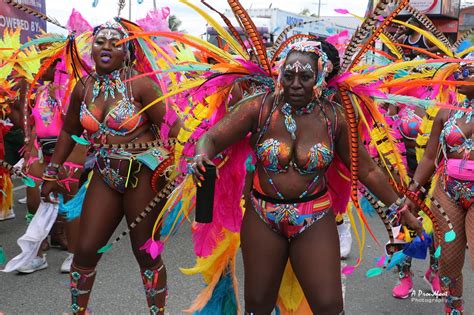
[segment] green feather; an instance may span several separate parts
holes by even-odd
[[[77,135],[72,135],[71,138],[77,143],[81,145],[87,146],[90,145],[90,142],[87,140],[81,137],[75,136]]]
[[[109,244],[108,244],[104,246],[97,251],[97,253],[102,254],[106,252],[112,248],[113,244],[111,243]]]
[[[1,265],[5,264],[7,260],[6,261],[6,256],[4,250],[2,246],[0,246],[0,265]]]
[[[371,278],[381,275],[383,271],[381,268],[371,268],[373,269],[370,269],[366,272],[366,276],[369,278]]]
[[[35,187],[36,185],[33,179],[27,176],[26,176],[22,178],[23,183],[27,186],[30,187]]]
[[[29,47],[34,45],[38,45],[47,43],[64,42],[66,41],[67,37],[60,35],[61,36],[46,37],[34,39],[24,44],[20,47],[20,50],[22,50]]]

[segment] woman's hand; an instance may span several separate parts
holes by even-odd
[[[208,158],[206,154],[198,154],[194,156],[194,161],[188,166],[189,168],[189,172],[193,175],[193,179],[196,185],[201,186],[204,179],[203,173],[206,171],[205,164],[215,166],[215,164]]]
[[[57,182],[58,181],[43,181],[43,184],[41,190],[41,198],[46,202],[53,203],[57,203],[58,195],[59,191],[60,192],[61,188]],[[53,195],[56,200],[52,200],[50,196]]]
[[[418,212],[419,212],[419,208],[413,201],[408,198],[406,198],[404,205],[405,206],[408,208],[409,212],[415,216],[417,216]]]
[[[422,224],[409,210],[408,212],[407,206],[403,206],[402,211],[399,212],[401,217],[400,218],[400,222],[401,224],[406,226],[410,229],[416,232],[416,233],[421,239],[423,229]]]

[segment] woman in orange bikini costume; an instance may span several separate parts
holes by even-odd
[[[170,161],[170,148],[159,145],[160,136],[155,127],[163,123],[165,112],[165,106],[153,106],[143,114],[137,115],[140,110],[160,96],[160,91],[152,80],[147,77],[129,80],[138,73],[133,70],[134,54],[135,47],[132,43],[118,45],[116,43],[129,35],[119,19],[98,26],[94,31],[92,46],[92,56],[95,63],[95,72],[83,79],[74,88],[63,128],[50,165],[46,169],[45,176],[54,179],[58,172],[57,166],[64,162],[74,146],[76,141],[82,143],[78,138],[85,132],[96,156],[95,166],[84,201],[80,227],[80,235],[71,269],[71,290],[72,302],[71,309],[74,314],[85,314],[96,273],[96,267],[101,255],[100,250],[107,242],[124,216],[129,225],[137,218],[156,194],[152,187],[160,191],[166,183],[165,178],[158,177],[158,181],[151,184],[154,172],[162,164]],[[130,232],[133,252],[140,267],[150,312],[152,314],[163,314],[167,297],[166,270],[160,255],[154,259],[139,247],[148,240],[154,223],[166,200],[164,199]],[[55,190],[54,181],[46,181],[41,194],[46,198]],[[171,128],[170,136],[176,136],[181,124],[177,123]]]

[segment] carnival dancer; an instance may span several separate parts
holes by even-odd
[[[26,142],[24,155],[26,172],[30,178],[35,179],[37,185],[33,187],[27,187],[27,203],[30,221],[40,207],[48,206],[40,200],[40,193],[38,186],[41,182],[43,173],[50,160],[63,124],[65,107],[62,103],[62,90],[65,86],[59,86],[60,82],[54,82],[57,77],[57,66],[61,59],[57,59],[42,73],[41,78],[44,84],[38,88],[36,92],[35,103],[31,111],[31,116],[28,115],[29,109],[25,107],[26,119]],[[67,201],[77,193],[78,183],[82,170],[85,158],[85,148],[77,145],[65,163],[61,165],[61,178],[60,182],[64,189],[62,193]],[[61,267],[61,272],[69,272],[77,236],[72,233],[67,233],[68,239],[65,243],[66,232],[65,223],[61,219],[60,224],[60,231],[54,232],[54,224],[51,239],[51,244],[55,235],[62,246],[68,249],[69,253]],[[22,273],[30,273],[47,268],[48,266],[42,245],[36,257],[21,266],[16,270]],[[67,222],[69,229],[75,230],[74,225],[78,225],[78,221]]]
[[[11,107],[14,102],[12,95],[16,95],[11,89],[11,83],[6,80],[0,80],[0,159],[5,159],[5,135],[10,131],[13,126],[10,119]],[[0,221],[3,221],[16,218],[13,209],[13,186],[10,175],[8,170],[0,167]]]
[[[404,105],[402,106],[389,106],[386,117],[388,121],[400,136],[404,148],[406,160],[406,165],[408,176],[412,179],[418,164],[416,155],[417,137],[420,132],[421,125],[425,114],[425,110],[418,106],[412,106]],[[412,257],[407,256],[403,262],[397,265],[398,270],[399,282],[392,290],[392,295],[396,298],[404,299],[408,298],[413,290],[413,272],[411,271]],[[435,246],[433,241],[429,248],[429,266],[424,275],[424,279],[430,287],[433,294],[440,294],[440,286],[438,270],[438,259],[434,257],[435,251]],[[429,182],[425,189],[429,190]]]
[[[162,124],[166,110],[164,106],[153,106],[144,113],[137,115],[140,110],[160,96],[160,90],[149,77],[132,78],[138,74],[134,69],[142,64],[135,63],[138,46],[134,43],[116,44],[129,35],[126,26],[138,27],[134,24],[117,18],[96,28],[93,34],[92,57],[95,63],[95,71],[88,76],[82,79],[83,84],[77,84],[74,88],[63,128],[50,163],[46,169],[44,177],[50,179],[43,184],[42,196],[48,200],[51,192],[55,191],[55,180],[58,174],[58,166],[64,162],[74,146],[76,141],[80,143],[89,142],[79,138],[85,131],[96,157],[96,162],[84,201],[80,227],[80,238],[77,245],[71,270],[71,287],[72,303],[71,310],[76,314],[85,314],[96,273],[96,267],[101,255],[98,251],[105,245],[124,216],[130,224],[143,210],[156,194],[152,187],[159,191],[163,188],[166,180],[158,175],[158,182],[153,183],[156,179],[153,172],[159,170],[160,164],[168,160],[170,147],[160,146],[160,135],[154,127]],[[164,314],[167,294],[166,271],[160,255],[155,260],[138,248],[145,243],[163,204],[155,205],[154,210],[133,229],[130,234],[134,254],[139,264],[151,314]],[[176,135],[181,125],[177,122],[171,130],[170,136]]]
[[[466,243],[474,244],[474,205],[474,155],[473,148],[474,122],[472,118],[474,111],[472,104],[474,93],[472,86],[459,84],[457,92],[465,96],[465,100],[460,102],[457,109],[441,109],[436,116],[425,153],[414,174],[414,182],[410,188],[413,192],[418,192],[420,187],[428,182],[433,178],[432,185],[437,185],[434,189],[433,196],[439,203],[450,218],[456,234],[455,240],[451,242],[441,241],[442,250],[439,263],[441,288],[447,295],[445,310],[445,314],[463,314],[463,278],[462,271],[464,264]],[[473,82],[474,68],[469,64],[464,64],[460,69],[454,73],[454,78],[462,82]],[[438,220],[439,228],[443,233],[450,229],[442,218],[442,214],[433,205],[432,210]],[[417,211],[411,202],[407,201],[412,211]],[[470,246],[471,259],[474,255]],[[474,259],[471,261],[474,267]]]
[[[319,42],[307,41],[292,45],[280,69],[279,83],[282,87],[278,92],[258,95],[239,106],[202,137],[197,147],[192,169],[197,183],[202,179],[204,164],[212,164],[212,159],[220,152],[251,132],[251,142],[257,157],[256,171],[253,180],[252,192],[246,196],[246,209],[241,230],[241,238],[245,272],[245,305],[247,314],[269,314],[275,306],[279,287],[288,257],[313,313],[322,314],[340,314],[344,312],[341,287],[340,256],[337,231],[325,174],[336,154],[349,166],[348,126],[337,104],[325,98],[325,80],[331,66],[326,55],[322,50]],[[392,208],[399,208],[400,201],[397,195],[390,187],[363,147],[359,146],[361,165],[359,179],[386,204],[393,204]],[[421,225],[412,214],[400,208],[400,215],[403,222],[419,232]],[[315,129],[315,124],[323,126]]]

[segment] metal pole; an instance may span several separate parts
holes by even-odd
[[[319,19],[320,15],[321,5],[321,0],[318,0],[318,15],[317,15]]]
[[[131,21],[132,8],[131,10],[132,1],[130,0],[129,0],[129,20]]]
[[[154,10],[158,9],[157,8],[156,4],[156,0],[153,0]]]

